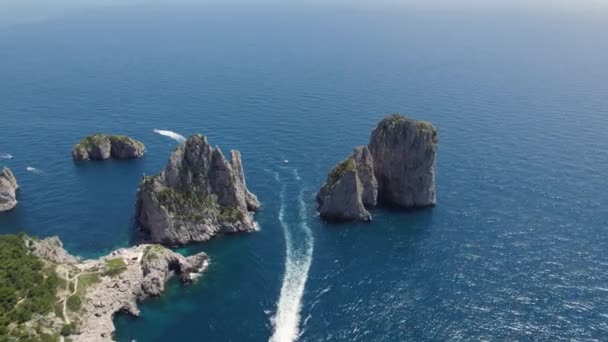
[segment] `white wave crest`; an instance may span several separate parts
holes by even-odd
[[[26,166],[26,170],[33,173],[38,174],[42,174],[45,172],[37,168],[28,166],[27,168]]]
[[[314,242],[311,229],[308,225],[307,220],[306,205],[304,199],[304,190],[302,187],[298,196],[299,212],[299,231],[292,231],[290,227],[285,220],[285,193],[286,187],[284,184],[280,192],[281,205],[279,212],[279,221],[284,231],[286,244],[286,267],[277,307],[276,313],[271,319],[274,329],[273,335],[269,339],[270,342],[291,342],[296,340],[300,337],[299,328],[301,318],[300,314],[303,295],[312,259]],[[294,232],[303,236],[303,238],[293,239]],[[294,176],[298,180],[297,170],[294,170]]]
[[[7,153],[5,154],[0,154],[0,158],[3,159],[12,159],[15,157],[12,155]]]
[[[182,143],[186,141],[186,138],[180,134],[177,133],[172,131],[166,130],[164,130],[154,129],[154,132],[160,135],[168,137],[177,141],[180,143]]]

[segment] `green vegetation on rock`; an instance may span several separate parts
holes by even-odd
[[[224,220],[230,222],[236,222],[240,221],[244,219],[244,213],[237,207],[233,205],[229,206],[223,206],[220,208],[220,212],[219,217]]]
[[[73,311],[78,311],[81,309],[82,305],[82,299],[77,295],[79,294],[76,294],[69,297],[66,302],[66,306],[68,310]]]
[[[102,274],[105,276],[114,277],[119,275],[126,270],[127,265],[124,259],[122,258],[117,258],[113,259],[106,259],[105,262],[107,270]]]
[[[88,287],[100,281],[98,273],[88,273],[82,274],[78,277],[78,286],[76,290],[76,293],[68,298],[66,304],[67,308],[72,311],[78,311],[81,309],[85,294]]]
[[[212,195],[206,196],[201,195],[192,190],[182,191],[175,190],[167,187],[162,189],[157,195],[160,204],[176,214],[177,215],[188,219],[192,219],[198,222],[202,222],[217,215],[220,209],[216,197]]]
[[[141,180],[140,183],[140,187],[148,186],[153,184],[154,180],[159,176],[157,175],[147,176],[143,175]]]
[[[142,259],[145,263],[146,262],[156,259],[160,257],[160,254],[164,253],[165,248],[163,246],[159,245],[152,245],[147,247],[146,247],[143,253]]]
[[[134,142],[135,140],[125,135],[113,135],[108,137],[112,140],[126,142]]]
[[[62,336],[67,336],[79,333],[77,326],[75,323],[72,323],[68,324],[64,324],[60,332]]]
[[[104,134],[98,133],[85,137],[77,144],[77,147],[81,147],[87,149],[88,149],[94,146],[95,144],[108,138],[108,136]]]
[[[412,125],[416,127],[416,135],[426,134],[431,140],[434,144],[438,143],[438,139],[436,130],[433,125],[429,122],[425,121],[420,121],[405,117],[399,114],[393,114],[386,117],[378,124],[378,128],[385,132],[396,128],[401,125],[405,126]]]
[[[48,265],[31,254],[25,246],[25,235],[1,235],[0,240],[0,341],[9,340],[19,333],[19,325],[30,320],[37,314],[43,315],[53,311],[56,300],[57,287],[61,284],[53,266]],[[12,328],[8,329],[10,324]]]
[[[328,184],[333,187],[341,178],[349,172],[356,172],[356,166],[355,162],[352,157],[348,157],[348,158],[339,163],[336,167],[333,168],[329,174],[328,179]]]

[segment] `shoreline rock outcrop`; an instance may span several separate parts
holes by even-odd
[[[19,188],[19,186],[15,177],[10,169],[5,167],[0,173],[0,212],[5,211],[11,210],[16,206],[18,202],[16,198],[16,193]]]
[[[58,301],[61,305],[44,319],[46,331],[50,330],[59,333],[72,341],[93,342],[113,341],[115,327],[113,321],[115,314],[126,313],[139,317],[138,303],[147,298],[161,295],[164,291],[166,281],[175,274],[182,282],[188,284],[196,281],[209,265],[209,257],[203,252],[187,257],[172,251],[160,245],[144,244],[128,248],[119,249],[101,258],[83,261],[71,255],[63,248],[60,240],[56,237],[47,238],[42,240],[26,237],[23,242],[32,254],[49,265],[66,284],[66,288],[58,291]]]
[[[118,135],[94,134],[83,139],[73,147],[72,154],[73,160],[77,161],[92,160],[105,160],[111,158],[122,160],[127,159],[133,159],[141,157],[145,152],[145,145],[141,142],[126,136]]]
[[[253,231],[258,229],[253,214],[261,206],[256,196],[247,190],[240,152],[231,150],[231,159],[227,161],[219,147],[212,147],[204,135],[195,135],[190,137],[172,153],[165,168],[159,175],[143,177],[137,196],[137,206],[136,219],[147,241],[169,245],[181,245],[192,242],[205,241],[218,234]]]
[[[41,239],[28,239],[28,247],[33,255],[39,258],[58,264],[76,264],[80,259],[69,254],[63,247],[61,240],[56,236]]]
[[[125,260],[124,270],[118,275],[103,276],[99,278],[99,282],[89,287],[83,300],[84,313],[79,335],[70,336],[73,341],[112,341],[115,329],[112,318],[118,313],[127,313],[137,317],[141,314],[136,304],[149,297],[155,297],[164,293],[166,281],[174,275],[178,276],[183,283],[188,284],[194,282],[203,271],[208,267],[209,258],[204,252],[188,257],[183,256],[159,245],[140,245],[135,247],[118,250],[103,258],[102,263],[107,267],[108,263],[121,259]]]
[[[353,154],[343,161],[330,172],[324,184],[317,195],[319,213],[322,218],[332,221],[350,221],[354,220],[371,221],[371,215],[367,210],[378,205],[406,208],[416,208],[436,205],[435,180],[435,170],[438,139],[436,130],[431,123],[411,119],[395,114],[382,119],[371,134],[369,145],[355,148]]]

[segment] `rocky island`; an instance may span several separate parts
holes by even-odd
[[[59,239],[55,237],[41,240],[22,235],[0,235],[0,257],[3,261],[0,267],[0,289],[3,293],[0,314],[0,339],[4,341],[112,341],[114,329],[113,318],[116,313],[123,312],[139,316],[137,303],[145,298],[162,294],[166,280],[176,273],[184,283],[194,282],[209,264],[209,258],[203,252],[186,258],[161,246],[144,244],[115,251],[99,259],[82,261],[65,251]],[[10,279],[20,279],[16,282]]]
[[[0,173],[0,212],[10,210],[14,208],[17,204],[16,196],[16,192],[19,188],[17,181],[10,169],[4,167]]]
[[[132,159],[141,157],[145,152],[145,147],[143,143],[127,136],[121,135],[94,134],[83,139],[73,147],[72,156],[75,161],[94,160],[105,160],[110,158],[119,159]]]
[[[357,147],[352,154],[332,170],[317,195],[318,208],[321,218],[333,221],[371,220],[371,215],[367,209],[380,205],[404,208],[416,208],[436,205],[435,184],[435,170],[438,139],[436,130],[431,123],[411,119],[396,114],[384,118],[373,131],[368,146]]]
[[[258,229],[252,214],[261,206],[256,196],[247,190],[240,152],[232,149],[230,161],[226,159],[219,147],[212,147],[204,135],[195,135],[190,137],[172,153],[164,170],[158,175],[143,177],[137,196],[137,206],[136,219],[147,241],[169,245],[180,245],[197,241],[205,241],[218,234],[252,231]]]

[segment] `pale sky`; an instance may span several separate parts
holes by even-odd
[[[37,21],[67,14],[73,11],[92,9],[100,7],[129,6],[166,5],[174,7],[195,4],[224,4],[236,6],[240,4],[250,5],[266,5],[279,4],[284,7],[293,4],[300,6],[322,6],[326,5],[376,9],[407,8],[466,11],[499,10],[511,10],[551,12],[587,12],[595,14],[608,15],[608,0],[0,0],[0,28],[26,22]]]

